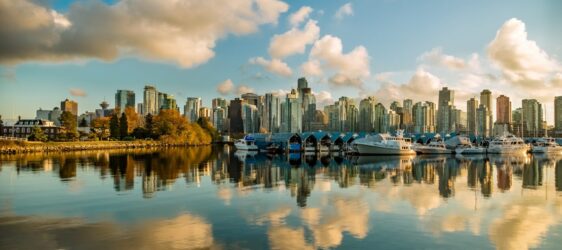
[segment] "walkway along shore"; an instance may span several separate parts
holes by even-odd
[[[159,148],[176,147],[199,146],[203,145],[193,145],[185,143],[171,143],[160,141],[148,141],[138,140],[136,141],[104,141],[56,142],[48,142],[44,143],[40,142],[24,142],[0,141],[0,154],[36,153],[39,152],[59,152],[74,151],[97,150],[114,149]]]

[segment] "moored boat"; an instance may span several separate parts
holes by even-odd
[[[531,152],[534,153],[557,154],[562,154],[562,146],[561,146],[556,142],[554,138],[546,137],[545,138],[541,138],[536,141],[532,146]]]
[[[528,152],[530,148],[527,144],[525,144],[523,139],[515,136],[511,134],[506,134],[496,138],[491,141],[487,149],[487,154],[524,154]]]
[[[411,148],[413,147],[409,138],[403,138],[403,131],[399,130],[396,136],[393,136],[387,133],[370,136],[357,140],[353,142],[353,146],[356,151],[359,155],[412,155],[417,153]]]
[[[258,151],[258,148],[256,144],[255,143],[255,139],[252,137],[247,135],[243,138],[238,140],[236,140],[234,144],[237,150],[248,151]]]

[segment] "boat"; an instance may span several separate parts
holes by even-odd
[[[238,140],[236,140],[234,144],[237,150],[250,151],[258,151],[258,148],[256,144],[255,143],[255,139],[252,137],[247,135],[243,138]]]
[[[492,140],[489,144],[487,151],[488,154],[524,154],[530,150],[529,145],[525,144],[523,139],[515,136],[512,134],[507,134],[507,133],[502,136],[496,138]]]
[[[441,139],[440,135],[436,134],[433,140],[426,144],[417,143],[412,146],[412,148],[416,153],[423,154],[451,154],[453,151],[447,148],[447,146]]]
[[[369,136],[362,139],[359,139],[353,142],[354,148],[359,155],[413,155],[417,153],[412,149],[412,144],[409,138],[403,138],[403,130],[398,130],[396,136],[393,136],[387,133],[379,134],[375,136]]]
[[[546,138],[541,138],[536,141],[537,142],[532,145],[531,152],[534,153],[555,154],[562,154],[562,146],[561,146],[556,142],[554,138],[548,137],[544,137]]]
[[[472,145],[470,144],[468,145],[464,144],[466,145],[462,145],[458,146],[455,150],[456,154],[486,154],[486,148]]]
[[[275,154],[281,152],[282,152],[281,146],[275,143],[270,143],[266,148],[261,151],[266,152],[270,154]]]

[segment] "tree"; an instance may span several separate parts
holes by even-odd
[[[127,115],[124,113],[123,112],[120,118],[119,125],[120,128],[119,131],[120,138],[122,139],[128,136],[128,126]]]
[[[59,118],[60,123],[63,128],[63,133],[60,135],[64,138],[68,140],[73,140],[77,138],[78,137],[77,128],[77,116],[73,115],[72,113],[68,111],[64,111]]]
[[[109,136],[109,117],[100,117],[102,118],[97,118],[92,120],[91,123],[91,129],[95,134],[98,139],[101,140],[107,139]]]
[[[145,116],[145,127],[147,134],[146,136],[155,139],[154,132],[154,126],[153,115],[149,113],[149,114]]]
[[[3,124],[2,116],[0,114],[0,136],[4,135],[3,134],[4,125]]]
[[[82,118],[79,124],[79,127],[88,127],[88,126],[87,122],[85,118]]]
[[[116,113],[114,113],[111,117],[109,123],[110,137],[115,139],[119,139],[120,138],[120,134],[119,119]]]
[[[48,139],[47,135],[45,135],[43,129],[37,126],[34,126],[32,130],[31,134],[28,138],[28,140],[33,141],[47,141]]]
[[[128,125],[128,133],[131,133],[135,128],[140,127],[142,123],[142,119],[141,118],[136,112],[134,108],[135,107],[128,107],[125,109],[125,113],[127,117]]]
[[[211,136],[213,140],[217,140],[219,139],[219,135],[218,131],[217,131],[209,120],[208,118],[201,117],[197,120],[197,124],[203,129]]]

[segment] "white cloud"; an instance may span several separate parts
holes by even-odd
[[[217,88],[217,92],[221,94],[222,95],[227,95],[231,94],[234,88],[234,83],[230,80],[232,79],[228,79],[218,84]]]
[[[323,73],[320,63],[318,60],[312,60],[306,62],[301,65],[301,71],[303,75],[308,76],[321,76]]]
[[[433,48],[431,51],[423,53],[418,59],[418,60],[432,64],[444,67],[448,69],[455,70],[463,69],[467,67],[467,63],[463,59],[449,55],[444,54],[442,48]]]
[[[343,47],[341,39],[337,37],[329,35],[326,35],[314,43],[309,56],[309,62],[305,63],[306,67],[312,67],[312,72],[319,73],[313,66],[320,64],[322,68],[328,69],[336,72],[329,78],[329,82],[337,86],[351,86],[361,88],[364,81],[370,74],[370,58],[366,48],[362,46],[355,47],[353,50],[346,54],[343,53]]]
[[[283,34],[279,35],[275,35],[271,40],[270,45],[268,51],[270,55],[274,58],[283,58],[295,54],[303,54],[305,51],[307,45],[311,44],[319,38],[320,29],[317,25],[317,22],[313,20],[309,20],[303,29],[301,30],[295,27]]]
[[[289,16],[289,21],[290,25],[294,27],[297,26],[308,18],[310,14],[313,10],[311,7],[307,6],[303,6],[297,11],[293,13]]]
[[[149,0],[141,1],[123,0],[111,5],[96,1],[81,1],[73,4],[67,13],[62,14],[29,0],[12,1],[8,0],[0,0],[0,23],[9,25],[0,25],[0,64],[13,64],[29,61],[59,61],[94,58],[110,61],[122,56],[135,56],[150,60],[170,62],[186,68],[192,67],[206,62],[214,56],[214,48],[218,40],[230,34],[241,35],[252,33],[258,30],[259,25],[277,23],[279,15],[288,10],[288,4],[278,0],[206,0],[169,1]],[[25,18],[21,18],[21,13],[27,13]]]
[[[393,101],[408,98],[413,99],[415,102],[420,101],[431,101],[436,102],[436,95],[441,87],[442,84],[440,79],[432,74],[420,68],[414,74],[406,84],[399,84],[394,82],[389,79],[391,73],[387,73],[383,75],[378,75],[378,78],[383,80],[380,87],[373,95],[382,103],[386,105]]]
[[[292,75],[292,71],[290,67],[284,62],[278,59],[267,60],[262,57],[258,57],[254,58],[251,58],[249,61],[250,64],[260,65],[268,71],[275,74],[286,77],[288,77]]]
[[[548,54],[538,46],[536,42],[528,39],[525,24],[520,20],[513,18],[504,23],[502,27],[497,31],[496,36],[490,43],[487,50],[489,58],[498,66],[507,80],[511,82],[519,84],[523,86],[536,87],[536,84],[543,84],[551,72],[558,70],[559,66],[555,59],[550,58]]]
[[[332,104],[334,103],[334,99],[331,93],[332,92],[325,91],[321,91],[317,93],[314,93],[316,100],[318,106],[321,107]]]
[[[340,20],[342,19],[346,16],[351,16],[354,14],[353,10],[352,5],[351,3],[347,3],[343,5],[336,11],[335,15],[335,19],[336,18]]]
[[[83,90],[79,88],[70,88],[69,91],[70,94],[75,97],[86,97],[87,95],[87,93]]]
[[[237,94],[240,95],[248,93],[255,93],[255,90],[252,88],[246,85],[239,85],[237,88]]]

